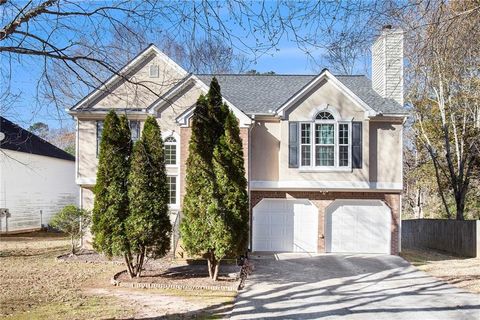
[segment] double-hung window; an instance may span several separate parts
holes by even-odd
[[[333,116],[329,111],[320,111],[311,122],[301,122],[299,127],[300,133],[300,167],[306,169],[338,169],[351,167],[351,122],[347,121],[340,121]]]
[[[303,166],[310,166],[311,164],[311,124],[309,123],[302,123],[300,127],[301,129],[301,157],[302,161],[301,164]]]
[[[349,149],[350,151],[349,142],[349,132],[350,132],[348,123],[339,123],[339,127],[338,131],[339,135],[338,144],[338,155],[339,161],[338,165],[341,167],[348,167],[349,165],[350,160]]]
[[[331,167],[335,165],[335,124],[331,123],[315,123],[315,166],[320,167]]]
[[[167,176],[167,182],[169,190],[169,202],[167,202],[171,205],[176,205],[177,203],[177,177],[175,176]]]

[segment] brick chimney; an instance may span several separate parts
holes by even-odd
[[[393,99],[403,106],[403,30],[399,29],[394,29],[390,24],[383,27],[380,35],[372,45],[372,88],[383,97]]]

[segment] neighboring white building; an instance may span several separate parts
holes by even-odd
[[[0,232],[18,232],[38,229],[49,224],[51,217],[68,204],[78,204],[79,189],[75,182],[75,160],[73,156],[4,118],[0,116]]]

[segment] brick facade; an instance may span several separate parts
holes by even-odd
[[[399,255],[399,241],[400,205],[400,194],[396,193],[364,192],[326,192],[304,191],[250,191],[250,215],[252,214],[252,210],[263,198],[283,198],[308,199],[319,209],[318,226],[319,233],[318,236],[318,252],[325,252],[325,237],[324,232],[325,214],[325,210],[334,200],[341,199],[357,199],[380,200],[384,202],[391,210],[392,214],[391,237],[391,254],[395,255]]]

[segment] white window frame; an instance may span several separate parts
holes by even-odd
[[[175,153],[176,160],[176,164],[166,164],[167,169],[168,168],[179,168],[180,158],[180,138],[178,134],[173,131],[168,131],[161,134],[164,141],[169,137],[173,137],[176,141],[174,143],[168,142],[164,142],[164,145],[175,145],[176,147],[176,155]]]
[[[175,211],[180,209],[180,183],[181,185],[180,176],[181,178],[180,171],[180,163],[181,159],[180,154],[180,147],[181,143],[180,136],[176,131],[170,130],[168,131],[162,132],[162,138],[164,141],[169,137],[175,138],[176,142],[175,141],[176,149],[176,165],[167,165],[166,163],[167,176],[176,178],[176,204],[169,204],[169,211]]]
[[[351,121],[338,121],[338,125],[337,144],[338,148],[337,155],[338,157],[337,164],[339,168],[351,168],[352,164],[352,153],[352,128]],[[348,142],[346,145],[344,144],[340,144],[340,125],[342,124],[346,124],[348,128]],[[348,161],[347,166],[340,166],[340,146],[346,146],[347,146],[348,154]]]
[[[351,152],[352,146],[352,120],[346,120],[338,119],[338,115],[328,109],[319,110],[313,115],[313,119],[310,121],[303,121],[299,122],[298,130],[299,142],[298,154],[299,164],[299,170],[306,172],[329,171],[351,171],[352,161],[352,156]],[[316,144],[315,135],[317,124],[334,124],[334,166],[316,166],[316,150],[317,146],[322,146]],[[340,148],[339,138],[340,140],[339,128],[340,128],[339,124],[348,124],[348,166],[339,166],[340,160],[339,152]],[[310,152],[310,166],[302,166],[302,149],[301,132],[302,124],[310,124],[310,145],[311,143]],[[317,120],[316,117],[320,112],[329,112],[334,118],[334,120]]]
[[[331,169],[337,167],[337,157],[335,156],[337,151],[338,145],[337,146],[338,132],[338,127],[335,121],[336,120],[315,120],[313,125],[314,127],[312,138],[314,139],[312,142],[314,148],[313,157],[314,162],[312,162],[312,167],[319,168],[324,168]],[[327,124],[333,125],[333,129],[334,135],[333,144],[317,144],[316,141],[316,125]],[[333,145],[334,158],[334,162],[333,166],[317,166],[316,164],[316,160],[317,148],[322,147],[332,147]]]
[[[302,155],[302,147],[305,146],[309,146],[310,148],[310,157],[309,161],[311,167],[312,165],[312,139],[312,123],[304,122],[302,123],[300,123],[300,136],[299,134],[300,142],[300,155]],[[303,143],[302,140],[302,126],[305,125],[309,125],[310,128],[309,143]],[[299,157],[300,161],[300,166],[302,166],[303,157]]]
[[[175,178],[175,203],[168,203],[169,209],[172,210],[179,209],[180,207],[179,201],[180,197],[179,198],[180,189],[179,184],[180,186],[179,175],[168,175],[167,173],[167,179],[171,178]],[[169,189],[169,202],[170,200],[170,187]]]
[[[166,147],[169,146],[175,146],[175,164],[166,164],[167,167],[178,167],[179,165],[178,160],[179,148],[178,143],[178,139],[174,136],[172,135],[165,138],[164,147],[165,145],[165,156],[166,154]],[[171,137],[176,140],[174,141],[176,142],[167,142],[166,140]]]

